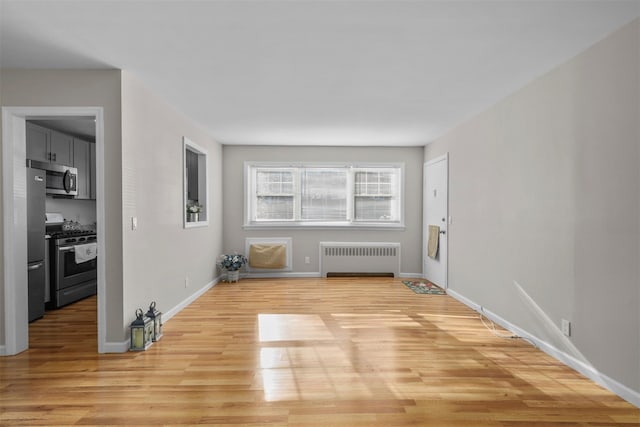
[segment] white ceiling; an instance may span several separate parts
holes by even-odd
[[[119,68],[133,74],[159,96],[208,130],[216,140],[224,144],[423,145],[583,50],[640,15],[640,1],[593,0],[489,1],[413,1],[391,0],[367,1],[284,1],[142,0],[138,1],[62,0],[34,1],[0,0],[0,67],[5,68]]]

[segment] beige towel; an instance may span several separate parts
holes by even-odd
[[[78,264],[86,262],[95,259],[97,256],[97,243],[87,243],[89,244],[76,245],[74,246],[75,258],[75,263]]]
[[[281,244],[250,244],[249,265],[251,268],[270,269],[281,269],[286,267],[286,246]]]
[[[428,225],[428,236],[427,255],[431,258],[435,259],[437,255],[438,251],[439,236],[440,230],[439,226],[433,225]]]

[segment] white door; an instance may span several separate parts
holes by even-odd
[[[424,236],[423,253],[423,274],[426,279],[443,288],[447,288],[447,257],[448,227],[448,155],[445,154],[424,164],[423,203],[424,220],[423,229]],[[438,251],[435,257],[429,257],[427,249],[429,234],[429,225],[434,225],[439,227]]]

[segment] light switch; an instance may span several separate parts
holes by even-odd
[[[138,217],[131,217],[131,228],[132,230],[136,230],[138,225],[137,218]]]

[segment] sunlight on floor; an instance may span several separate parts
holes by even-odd
[[[329,331],[319,315],[282,314],[258,314],[259,342],[285,341],[324,340],[333,339],[333,336]]]

